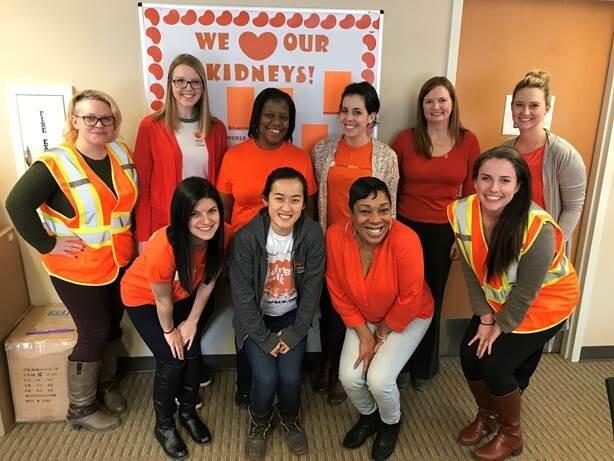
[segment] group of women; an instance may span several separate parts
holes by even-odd
[[[371,137],[380,107],[377,91],[367,82],[348,84],[340,98],[339,115],[340,134],[320,141],[309,154],[291,144],[297,112],[291,97],[276,88],[266,88],[255,98],[247,140],[227,150],[225,125],[211,114],[203,63],[183,53],[170,64],[164,108],[144,118],[139,126],[134,155],[118,138],[122,114],[110,96],[90,89],[75,95],[69,109],[64,143],[40,156],[12,189],[5,205],[18,232],[39,252],[53,285],[75,321],[79,339],[68,360],[69,426],[101,432],[118,426],[127,405],[114,383],[123,307],[157,361],[154,382],[155,437],[167,455],[180,460],[189,452],[176,426],[176,418],[196,443],[209,443],[213,436],[198,414],[201,367],[200,337],[213,310],[212,296],[221,272],[228,263],[237,356],[237,405],[248,407],[249,427],[244,447],[246,460],[263,460],[276,413],[291,454],[307,454],[309,444],[301,416],[300,380],[307,335],[319,306],[322,359],[314,387],[336,405],[348,397],[360,416],[343,440],[344,448],[359,448],[375,433],[371,457],[380,461],[392,455],[402,422],[399,387],[410,383],[423,392],[438,370],[439,317],[451,259],[460,255],[474,314],[461,345],[461,366],[478,407],[477,416],[458,436],[459,444],[476,446],[493,433],[493,438],[473,451],[480,460],[499,460],[521,452],[520,397],[539,361],[543,345],[560,330],[579,298],[577,278],[568,258],[569,243],[584,201],[585,173],[581,157],[571,145],[542,127],[550,102],[548,74],[530,71],[515,87],[511,111],[521,135],[480,155],[478,138],[462,125],[454,86],[442,76],[427,80],[419,93],[416,127],[400,133],[391,147]]]

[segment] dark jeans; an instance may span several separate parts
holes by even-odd
[[[149,348],[156,359],[170,365],[177,366],[182,366],[184,362],[172,356],[171,350],[164,336],[157,314],[156,305],[145,305],[143,306],[127,308],[128,314],[137,331]],[[184,355],[186,359],[200,358],[201,354],[201,346],[200,341],[205,322],[205,314],[203,313],[197,324],[197,330],[191,347],[188,351],[187,344],[184,348]],[[189,316],[194,300],[194,295],[182,300],[174,303],[173,314],[174,325],[177,326]]]
[[[278,405],[280,412],[291,415],[297,415],[300,407],[300,375],[306,344],[306,337],[302,340],[292,349],[285,354],[279,354],[277,358],[264,351],[249,336],[244,343],[243,348],[246,352],[252,371],[250,410],[255,416],[263,417],[271,412],[275,395],[278,395]],[[264,322],[269,331],[277,332],[293,324],[296,316],[296,309],[278,317],[263,316]]]
[[[428,380],[438,373],[439,365],[440,319],[445,288],[451,264],[449,255],[454,239],[453,230],[449,224],[424,223],[412,221],[399,216],[398,220],[416,232],[420,239],[423,250],[424,260],[424,270],[425,280],[431,291],[434,301],[434,309],[433,318],[428,330],[418,347],[404,368],[404,372],[409,371],[413,378]]]
[[[101,286],[86,286],[73,283],[51,276],[51,281],[58,295],[70,313],[75,323],[78,336],[76,344],[69,357],[71,361],[93,362],[102,360],[107,342],[119,339],[122,335],[120,324],[125,309],[120,294],[120,281],[125,270],[121,269],[115,282]]]
[[[471,320],[460,345],[460,359],[464,375],[468,381],[485,380],[492,394],[499,396],[508,394],[520,386],[515,375],[518,369],[525,366],[527,361],[533,363],[537,352],[541,352],[545,343],[555,336],[562,327],[564,322],[543,331],[525,334],[503,333],[497,338],[492,347],[492,351],[490,355],[485,354],[480,360],[476,355],[478,341],[474,342],[470,347],[466,345],[475,335],[479,325],[479,317],[474,316]]]
[[[333,306],[328,289],[325,283],[322,290],[320,303],[321,311],[320,325],[321,357],[321,363],[330,362],[332,370],[336,372],[339,368],[339,362],[345,336],[346,327],[341,318]]]

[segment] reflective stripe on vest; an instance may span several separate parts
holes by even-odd
[[[519,259],[530,249],[540,231],[543,224],[547,222],[554,226],[556,239],[555,246],[556,252],[551,265],[545,276],[542,287],[553,284],[574,270],[564,253],[564,245],[562,232],[551,216],[532,202],[528,216],[528,224],[523,233],[523,242],[519,258],[511,264],[505,272],[497,277],[491,278],[490,283],[486,282],[486,267],[477,268],[476,264],[473,245],[473,236],[484,239],[479,207],[479,200],[475,194],[450,204],[449,216],[456,238],[459,247],[466,260],[476,274],[484,292],[487,300],[500,304],[504,304],[517,281],[517,275]],[[479,223],[480,229],[471,229]],[[484,267],[487,261],[484,257]]]

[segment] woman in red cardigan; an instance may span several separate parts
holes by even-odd
[[[177,185],[182,179],[192,176],[202,177],[215,184],[222,159],[227,147],[226,129],[223,123],[211,115],[207,91],[205,70],[201,62],[195,57],[189,54],[180,54],[171,63],[168,71],[167,90],[164,108],[143,118],[138,130],[135,148],[135,160],[138,177],[139,197],[135,213],[136,227],[136,235],[140,251],[143,245],[156,230],[169,224],[169,213],[171,197]]]

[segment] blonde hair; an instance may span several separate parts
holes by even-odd
[[[514,89],[512,102],[514,101],[518,91],[525,88],[535,88],[540,89],[544,92],[544,96],[547,108],[549,108],[551,104],[550,85],[550,74],[546,71],[538,69],[528,71],[523,78],[517,83]]]
[[[195,107],[197,111],[198,123],[196,136],[204,138],[211,129],[214,119],[210,111],[206,76],[204,67],[200,60],[190,54],[179,54],[170,64],[167,77],[166,95],[164,107],[157,112],[155,116],[157,120],[163,119],[166,125],[174,132],[178,127],[180,122],[175,98],[173,94],[172,87],[173,72],[178,65],[186,65],[192,68],[200,77],[202,84],[202,94],[200,100],[196,103]]]
[[[101,91],[89,89],[75,93],[72,98],[68,108],[66,123],[63,133],[64,139],[69,142],[73,142],[77,139],[78,131],[73,125],[72,120],[72,115],[77,115],[75,112],[77,106],[81,101],[90,100],[95,100],[100,101],[108,105],[114,118],[114,128],[112,140],[115,140],[118,136],[122,120],[122,116],[118,106],[112,97]]]

